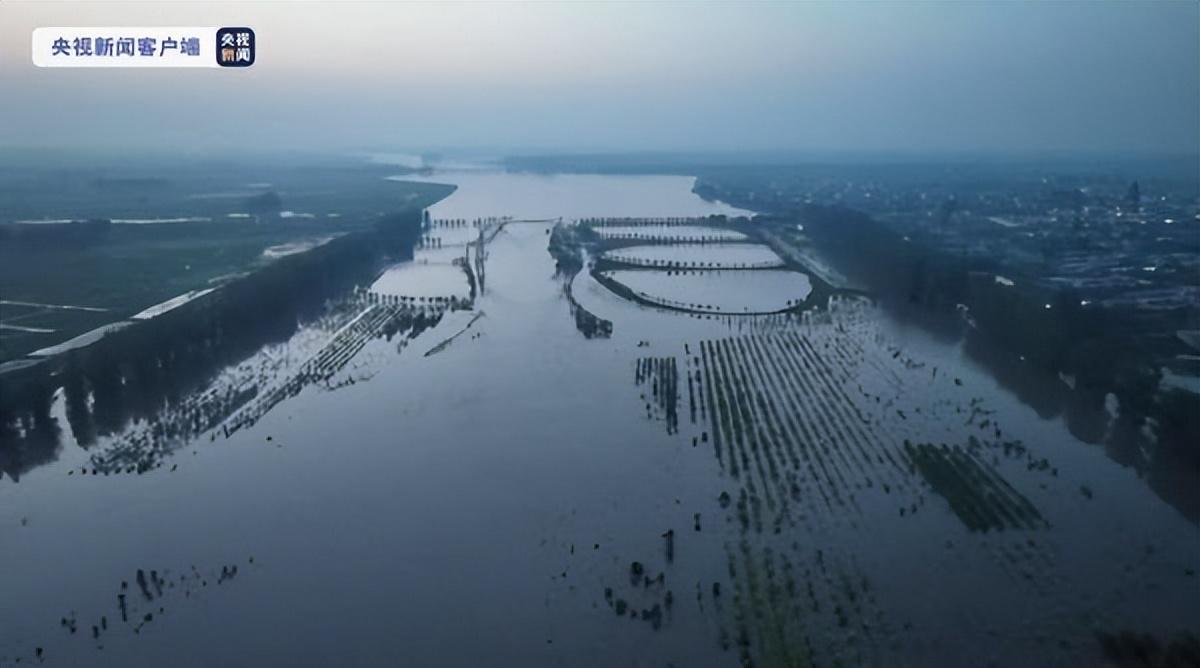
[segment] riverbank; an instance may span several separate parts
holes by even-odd
[[[369,228],[342,236],[303,253],[285,256],[256,271],[228,281],[225,285],[149,319],[134,321],[85,345],[41,358],[39,362],[0,375],[0,451],[18,452],[22,441],[49,419],[49,404],[63,384],[91,387],[100,406],[115,399],[116,389],[102,390],[112,381],[124,386],[131,381],[148,392],[159,386],[181,388],[203,380],[205,375],[261,347],[266,342],[292,334],[301,320],[316,313],[326,300],[369,282],[386,264],[412,256],[412,249],[421,235],[423,221],[420,209],[383,216]],[[15,462],[7,468],[10,476],[25,467]],[[120,380],[132,374],[137,380]]]

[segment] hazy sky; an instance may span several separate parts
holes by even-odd
[[[577,150],[1048,151],[1200,151],[1200,2],[1033,2],[694,4],[559,4],[326,2],[44,2],[0,0],[0,145],[140,145],[188,148],[248,144],[265,147],[377,149],[434,146]],[[41,70],[31,64],[30,37],[35,26],[248,25],[258,34],[258,62],[247,70]]]

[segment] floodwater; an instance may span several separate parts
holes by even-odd
[[[601,237],[609,239],[666,240],[699,241],[713,242],[746,240],[745,235],[732,230],[694,225],[686,225],[656,226],[652,225],[640,226],[608,225],[596,228],[597,232]]]
[[[190,216],[186,217],[160,218],[130,219],[112,219],[108,222],[115,224],[169,224],[176,223],[209,222],[213,219],[209,217],[195,216]],[[21,224],[61,224],[75,222],[71,219],[30,219],[28,220],[17,220],[16,223]]]
[[[657,217],[668,216],[747,215],[751,213],[725,204],[706,202],[690,192],[696,179],[684,176],[653,175],[647,176],[568,174],[543,174],[476,171],[441,172],[429,177],[397,176],[393,180],[451,183],[459,187],[458,192],[430,208],[432,217],[445,219],[508,216],[518,219],[575,219],[591,217]]]
[[[667,266],[693,268],[766,268],[782,266],[783,260],[767,245],[748,243],[652,245],[617,248],[604,254],[605,258],[640,266]]]
[[[1097,665],[1101,654],[1095,633],[1131,630],[1164,638],[1197,626],[1197,529],[1126,469],[1073,438],[1059,420],[1043,420],[955,347],[890,319],[865,301],[846,299],[803,316],[699,316],[646,308],[618,297],[584,273],[573,278],[572,292],[582,308],[613,323],[612,338],[585,338],[578,330],[546,246],[551,223],[507,224],[487,246],[487,285],[470,313],[452,313],[415,337],[361,328],[385,306],[354,303],[217,376],[268,389],[259,368],[284,376],[313,359],[339,361],[319,382],[297,383],[295,396],[259,390],[256,397],[280,397],[237,429],[205,428],[172,447],[151,471],[97,475],[97,461],[121,436],[102,437],[86,450],[77,444],[61,397],[51,411],[61,433],[54,460],[0,484],[0,662],[70,666],[345,665],[716,666],[753,665]],[[704,215],[729,211],[690,194],[691,180],[674,177],[559,177],[463,173],[456,193],[433,208],[434,218]],[[153,430],[153,421],[140,420],[126,430]]]
[[[784,310],[805,300],[812,289],[808,276],[797,271],[772,270],[694,270],[672,271],[622,270],[607,272],[607,276],[628,287],[641,296],[657,304],[717,313],[767,313]]]
[[[469,287],[466,275],[461,268],[447,263],[429,263],[418,261],[399,264],[386,270],[371,287],[370,291],[385,295],[404,297],[449,297],[467,298],[469,294]]]

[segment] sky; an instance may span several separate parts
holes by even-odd
[[[0,0],[0,146],[301,149],[380,150],[481,147],[507,151],[613,151],[988,152],[1007,154],[1058,152],[1200,153],[1200,2],[703,3],[394,3],[378,1],[137,2]],[[258,37],[257,63],[246,69],[45,69],[32,65],[31,32],[38,26],[123,26],[251,26]]]

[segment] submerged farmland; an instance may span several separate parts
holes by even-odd
[[[0,527],[7,563],[0,580],[0,665],[232,665],[267,656],[280,663],[345,665],[808,666],[1120,665],[1127,656],[1193,657],[1196,647],[1196,527],[1105,453],[1075,439],[1060,420],[1045,420],[960,349],[882,311],[869,296],[836,283],[833,267],[808,265],[817,250],[762,231],[747,214],[696,199],[687,179],[662,179],[654,197],[612,199],[610,219],[590,215],[605,199],[588,190],[570,198],[561,186],[610,192],[631,179],[497,175],[474,173],[407,238],[412,257],[364,254],[339,269],[312,264],[310,289],[287,301],[267,283],[247,283],[244,307],[205,312],[229,286],[114,334],[68,358],[3,434]],[[567,209],[547,221],[545,206],[505,198],[537,196],[543,188],[560,203],[587,202],[589,216]],[[346,248],[341,238],[278,261],[299,263]],[[639,205],[656,213],[676,206],[681,217],[633,218]]]
[[[684,244],[635,246],[618,248],[606,253],[603,258],[616,262],[635,266],[680,269],[757,269],[783,267],[785,262],[766,245],[747,243],[714,243],[710,244]]]
[[[707,313],[750,313],[759,314],[784,311],[804,302],[812,290],[807,275],[788,271],[681,270],[677,271],[614,271],[603,274],[605,279],[616,282],[649,302]]]

